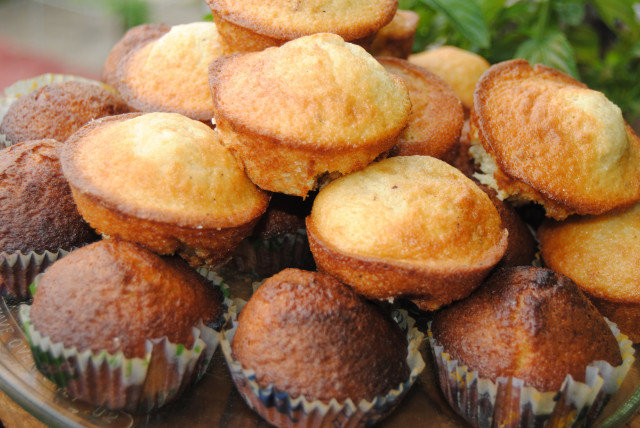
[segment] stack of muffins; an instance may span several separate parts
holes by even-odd
[[[475,426],[591,423],[619,386],[634,359],[630,341],[622,333],[634,333],[640,319],[639,258],[634,239],[640,232],[636,207],[640,199],[640,141],[607,97],[552,69],[516,60],[492,66],[473,54],[448,47],[408,57],[418,19],[413,13],[398,10],[395,0],[290,2],[208,0],[215,23],[139,26],[127,32],[105,61],[102,83],[47,77],[17,86],[37,85],[35,92],[7,94],[2,109],[0,173],[0,261],[3,294],[34,302],[20,311],[38,369],[77,398],[114,409],[148,412],[174,399],[203,374],[219,341],[240,395],[266,420],[277,426],[372,425],[394,409],[425,367],[418,348],[424,337],[403,307],[434,319],[427,332],[444,397],[461,416]],[[265,280],[248,302],[223,302],[216,271],[226,264]],[[548,217],[538,234],[543,262],[557,272],[533,266],[536,250],[533,234],[511,204],[532,211],[530,201],[543,206]],[[618,269],[602,259],[603,254],[623,261]]]

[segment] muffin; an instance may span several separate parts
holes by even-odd
[[[62,173],[58,152],[63,144],[53,140],[38,140],[20,143],[0,151],[0,290],[2,295],[8,295],[22,299],[29,296],[28,286],[36,275],[47,267],[63,253],[75,247],[79,247],[98,238],[79,214],[75,205],[68,185]]]
[[[507,231],[502,227],[500,217],[487,195],[459,171],[438,159],[422,156],[390,158],[374,164],[364,170],[336,180],[319,192],[307,221],[310,247],[318,268],[354,288],[359,293],[371,299],[389,299],[403,296],[420,299],[423,309],[433,310],[470,294],[504,255],[507,245]]]
[[[407,91],[400,79],[391,75],[372,57],[359,47],[345,42],[338,36],[330,34],[318,34],[294,40],[280,47],[254,53],[223,57],[211,64],[210,73],[216,123],[223,142],[243,165],[248,176],[262,189],[297,196],[305,196],[322,182],[330,178],[361,169],[395,145],[396,139],[407,123],[411,107]]]
[[[476,83],[481,76],[491,65],[482,57],[472,52],[468,51],[452,46],[442,46],[409,56],[409,61],[417,65],[425,68],[437,75],[449,84],[460,99],[465,109],[470,110],[473,106],[473,95]]]
[[[418,14],[412,11],[406,10],[398,10],[390,23],[385,26],[377,33],[370,46],[367,50],[374,56],[386,56],[407,59],[412,51],[413,43],[419,20]]]
[[[169,27],[161,24],[140,26],[128,31],[120,42],[115,46],[106,62],[103,72],[104,80],[118,89],[129,106],[135,111],[148,112],[172,112],[182,114],[192,119],[209,123],[213,115],[213,106],[207,78],[208,65],[214,60],[223,54],[216,25],[207,21]]]
[[[65,387],[72,396],[99,406],[130,411],[150,410],[171,401],[191,383],[204,373],[217,344],[215,331],[206,325],[219,321],[223,313],[221,293],[179,259],[164,259],[134,244],[117,240],[105,240],[87,246],[56,262],[38,281],[32,307],[22,306],[23,324],[39,370],[60,387]]]
[[[626,211],[599,216],[571,217],[562,222],[548,221],[543,224],[538,232],[542,257],[547,266],[571,278],[587,296],[602,314],[617,324],[621,331],[627,335],[635,342],[640,342],[640,250],[640,204]]]
[[[453,160],[463,125],[464,117],[461,103],[449,85],[426,69],[414,65],[405,60],[392,58],[377,58],[388,72],[400,77],[408,89],[411,102],[411,113],[407,127],[403,130],[391,152],[391,156],[402,156],[419,155],[430,156],[447,161]]]
[[[240,244],[228,265],[241,272],[249,272],[261,279],[275,274],[286,268],[314,269],[315,265],[309,246],[306,233],[305,218],[310,213],[312,201],[276,193],[272,195],[268,208],[256,225],[251,235]]]
[[[214,20],[219,29],[224,49],[227,54],[238,52],[260,51],[270,47],[279,46],[294,39],[318,33],[332,33],[338,35],[347,41],[366,46],[370,44],[376,32],[389,23],[395,15],[398,4],[397,0],[373,0],[341,1],[291,2],[282,0],[266,2],[251,0],[205,0],[212,12]]]
[[[128,112],[129,108],[113,89],[99,84],[85,81],[65,81],[46,85],[18,98],[12,102],[0,124],[0,134],[4,134],[7,139],[12,145],[23,141],[43,139],[53,139],[63,142],[80,127],[94,119]]]
[[[61,157],[63,171],[70,184],[74,199],[82,216],[100,233],[138,243],[159,254],[178,254],[195,266],[213,266],[225,260],[242,239],[249,235],[257,220],[267,207],[269,196],[255,187],[242,171],[231,154],[220,144],[217,134],[203,123],[172,113],[148,113],[123,115],[92,122],[73,135],[64,147]]]
[[[474,175],[483,183],[497,190],[500,198],[518,201],[533,201],[544,206],[547,216],[561,221],[570,214],[595,215],[631,206],[640,199],[640,140],[626,123],[619,108],[608,100],[602,93],[591,90],[581,83],[558,71],[542,65],[531,66],[525,60],[512,60],[492,66],[479,80],[474,99],[475,105],[471,120],[471,153],[483,173]]]
[[[531,267],[517,267],[498,270],[486,283],[468,298],[435,313],[430,329],[430,340],[438,368],[441,387],[449,404],[469,422],[475,426],[543,426],[546,420],[551,426],[570,426],[574,423],[593,423],[601,407],[617,389],[633,360],[633,349],[627,339],[618,343],[612,329],[570,279],[546,269]],[[468,407],[459,404],[475,394],[476,398]],[[583,405],[579,403],[589,397]]]
[[[300,426],[308,426],[312,420],[323,426],[359,426],[372,423],[392,410],[411,385],[424,365],[417,348],[423,336],[408,325],[405,329],[412,330],[410,344],[404,331],[377,306],[364,300],[349,288],[328,275],[294,269],[286,269],[263,283],[242,310],[235,330],[230,335],[231,344],[229,349],[226,337],[222,339],[223,350],[231,360],[230,369],[241,394],[269,422],[276,425],[291,424],[290,418]],[[287,409],[286,404],[279,410],[265,408],[263,390],[266,395],[272,390],[279,400],[286,395],[289,401],[299,402],[304,399],[305,405]],[[260,399],[251,392],[241,374],[237,370],[238,365],[243,371],[251,370],[252,376],[249,382],[255,382],[260,389]],[[318,408],[323,408],[326,413],[330,401],[336,403],[328,414],[317,415]]]

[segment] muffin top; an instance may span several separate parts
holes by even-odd
[[[379,30],[370,46],[367,50],[374,56],[386,56],[397,57],[406,59],[410,54],[419,21],[419,15],[413,11],[407,10],[398,10],[391,22]]]
[[[506,247],[507,233],[501,226],[501,219],[487,195],[459,171],[445,163],[434,158],[422,156],[390,158],[371,165],[365,169],[334,181],[319,192],[307,223],[312,225],[314,236],[343,253],[363,257],[433,268],[446,271],[464,266],[494,264],[503,256]]]
[[[452,46],[442,46],[437,48],[432,49],[416,54],[410,56],[409,61],[427,69],[450,84],[456,94],[461,100],[466,109],[471,109],[473,105],[473,95],[476,83],[481,76],[491,65],[482,57],[474,53]]]
[[[292,39],[317,33],[329,32],[339,35],[346,40],[351,40],[363,38],[374,33],[392,20],[398,5],[397,0],[309,0],[292,2],[288,0],[274,0],[266,2],[257,0],[205,0],[212,10],[226,20],[260,34],[277,39]]]
[[[213,116],[213,105],[207,77],[208,66],[213,60],[222,55],[222,51],[216,26],[211,22],[200,22],[169,27],[146,27],[148,32],[156,35],[143,38],[133,33],[129,38],[136,38],[136,43],[129,43],[129,52],[120,59],[117,68],[115,85],[130,106],[136,110],[148,112],[161,111],[181,113],[195,120],[210,120]]]
[[[206,323],[214,321],[222,315],[222,298],[219,290],[206,283],[204,279],[179,259],[164,259],[137,245],[123,241],[109,239],[97,242],[75,251],[54,263],[41,278],[30,312],[32,326],[44,336],[48,336],[54,343],[62,342],[66,348],[76,347],[80,352],[89,349],[96,353],[105,350],[113,355],[121,350],[126,358],[144,357],[146,340],[167,337],[170,342],[188,347],[193,346],[193,329],[201,320]]]
[[[475,95],[475,113],[472,117],[482,147],[492,158],[500,172],[538,192],[546,209],[545,199],[557,206],[555,212],[547,210],[549,215],[561,219],[572,213],[585,214],[600,214],[615,208],[629,206],[640,199],[640,140],[625,122],[620,109],[599,92],[587,89],[583,84],[556,70],[540,65],[532,67],[525,60],[512,60],[492,66],[479,81]]]
[[[31,251],[43,252],[44,250],[55,251],[61,248],[68,250],[75,246],[80,246],[97,238],[91,228],[83,221],[76,208],[68,185],[62,173],[58,152],[62,144],[54,140],[39,140],[20,143],[0,151],[0,252]]]
[[[278,48],[270,48],[260,52],[222,57],[212,64],[210,74],[216,120],[222,118],[231,122],[236,129],[276,140],[285,146],[321,150],[353,150],[360,147],[377,146],[381,141],[394,139],[406,124],[409,116],[411,105],[407,91],[399,78],[392,76],[371,56],[361,47],[344,42],[340,37],[332,34],[318,34],[291,41]]]
[[[531,267],[516,267],[498,270],[479,288],[469,298],[445,308],[434,315],[432,330],[434,337],[452,357],[484,377],[496,381],[498,377],[515,377],[524,380],[526,386],[534,387],[541,391],[558,391],[567,374],[584,383],[586,367],[594,361],[604,360],[615,366],[622,364],[621,353],[615,337],[602,317],[595,308],[570,279],[546,269]]]
[[[349,288],[328,275],[294,269],[287,269],[265,281],[242,310],[232,346],[233,355],[245,368],[254,370],[259,384],[264,387],[274,382],[276,388],[295,397],[302,395],[308,399],[328,402],[333,398],[341,402],[349,398],[356,402],[385,394],[408,379],[409,373],[407,362],[407,341],[402,331],[381,309],[358,296]]]
[[[546,264],[553,269],[571,278],[583,290],[589,294],[609,301],[640,303],[640,289],[638,281],[640,273],[640,204],[626,211],[599,216],[571,217],[562,222],[548,221],[539,229],[538,234],[542,256]]]
[[[412,64],[405,60],[393,58],[377,58],[388,72],[400,77],[408,89],[411,102],[411,113],[407,127],[401,132],[396,146],[391,153],[402,156],[417,155],[431,156],[442,159],[448,156],[452,158],[452,151],[458,143],[464,120],[464,115],[461,103],[449,85],[435,75],[423,68]]]
[[[47,85],[19,98],[11,104],[0,126],[0,133],[5,135],[14,144],[24,141],[50,138],[62,142],[83,125],[94,119],[128,112],[129,109],[122,99],[111,89],[101,85],[78,81],[69,81]]]
[[[239,167],[231,154],[220,144],[217,134],[203,123],[172,113],[149,113],[124,115],[93,122],[74,135],[65,146],[61,158],[64,173],[74,190],[98,199],[106,206],[134,217],[196,229],[233,227],[250,221],[263,213],[268,203],[268,195],[253,184]]]

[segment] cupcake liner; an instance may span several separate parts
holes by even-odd
[[[108,89],[115,92],[115,89],[101,82],[77,76],[69,75],[47,73],[33,78],[18,81],[8,87],[4,91],[4,96],[0,97],[0,123],[2,122],[12,103],[21,97],[39,88],[50,84],[71,81],[77,81],[94,84]],[[0,149],[14,145],[5,134],[0,134]]]
[[[313,257],[309,247],[306,230],[300,229],[295,233],[288,233],[281,236],[264,239],[252,237],[244,240],[236,250],[230,263],[232,267],[240,272],[249,273],[261,278],[270,276],[286,268],[314,269],[315,265]]]
[[[113,354],[106,352],[78,351],[75,347],[67,348],[61,343],[54,342],[48,337],[41,335],[30,322],[30,305],[21,305],[19,314],[23,329],[30,345],[35,363],[40,372],[60,388],[65,388],[70,395],[81,400],[111,409],[121,409],[131,412],[147,412],[162,406],[179,396],[188,386],[202,377],[206,371],[219,342],[219,333],[201,322],[193,328],[194,343],[189,349],[183,345],[171,343],[166,337],[146,341],[146,355],[142,358],[127,358],[120,352]]]
[[[587,366],[585,382],[578,382],[568,374],[558,392],[541,392],[532,387],[525,386],[522,379],[501,377],[494,382],[454,360],[434,338],[429,324],[428,337],[436,366],[441,391],[452,408],[471,424],[477,427],[487,428],[496,426],[527,427],[592,425],[611,397],[616,393],[634,361],[634,349],[630,340],[620,332],[616,325],[605,318],[619,345],[623,362],[620,366],[614,367],[604,361],[597,361]]]
[[[21,301],[28,300],[31,296],[29,287],[37,275],[43,272],[57,260],[70,253],[65,250],[60,249],[54,252],[45,251],[41,254],[32,251],[27,253],[17,252],[8,253],[6,252],[0,252],[0,295]]]
[[[370,426],[382,419],[394,409],[414,383],[426,365],[418,349],[425,336],[414,326],[416,321],[403,310],[395,310],[392,314],[393,318],[407,334],[408,346],[407,362],[410,369],[409,379],[383,396],[377,396],[370,400],[361,400],[355,404],[350,398],[341,403],[334,399],[327,403],[317,400],[307,400],[304,396],[292,397],[286,392],[279,390],[272,384],[265,388],[258,385],[254,370],[242,368],[241,363],[231,357],[231,344],[238,325],[234,318],[231,328],[221,331],[221,347],[235,385],[247,404],[271,424],[280,427],[353,427]]]

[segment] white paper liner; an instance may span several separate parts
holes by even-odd
[[[298,268],[308,270],[315,268],[315,263],[309,245],[306,230],[300,229],[294,233],[289,233],[268,239],[262,239],[250,237],[242,241],[236,250],[230,263],[238,272],[251,273],[258,277],[262,278],[271,276],[286,268]]]
[[[43,272],[57,260],[69,254],[69,252],[61,249],[55,252],[45,251],[40,254],[36,252],[30,252],[26,253],[18,252],[9,253],[5,252],[0,252],[0,296],[4,296],[22,301],[29,299],[31,295],[29,288],[30,284],[34,281],[37,275]]]
[[[166,337],[146,341],[146,355],[142,358],[127,358],[120,352],[114,355],[105,351],[96,353],[89,350],[79,352],[75,347],[66,349],[62,343],[55,343],[35,330],[29,318],[30,306],[20,305],[20,319],[31,348],[34,360],[40,372],[59,387],[65,388],[70,395],[93,404],[115,410],[125,410],[131,412],[147,412],[160,407],[176,398],[188,387],[203,376],[219,343],[219,333],[201,322],[193,328],[193,344],[190,349],[183,345],[171,343]]]
[[[115,89],[101,82],[77,76],[69,75],[48,73],[28,79],[21,80],[16,82],[4,90],[4,96],[0,97],[0,123],[3,121],[4,117],[11,106],[17,99],[37,89],[50,84],[71,81],[78,81],[97,85],[107,89],[115,93]],[[8,138],[5,134],[0,134],[0,149],[8,147],[14,144]]]
[[[310,401],[302,396],[294,398],[285,392],[277,390],[272,383],[266,389],[257,384],[254,370],[242,368],[241,363],[231,357],[231,344],[238,325],[236,320],[232,319],[232,326],[220,333],[221,347],[235,385],[247,404],[271,424],[280,427],[352,427],[371,426],[392,412],[416,380],[426,365],[418,349],[425,336],[415,326],[415,320],[403,310],[393,310],[392,317],[407,334],[408,348],[407,361],[410,371],[409,379],[383,396],[377,396],[371,400],[361,400],[356,404],[350,398],[341,403],[334,399],[327,403],[317,400]],[[244,302],[240,302],[238,306],[241,311]]]
[[[563,426],[592,425],[608,401],[618,390],[635,359],[632,343],[617,327],[614,323],[605,318],[619,345],[623,363],[615,368],[605,361],[597,361],[587,366],[585,382],[576,381],[568,374],[558,392],[541,392],[534,388],[525,386],[522,379],[500,377],[495,383],[489,379],[480,377],[478,373],[460,364],[444,351],[444,347],[438,344],[431,332],[431,323],[429,323],[428,336],[442,392],[451,407],[473,426],[485,428],[497,426],[522,427]]]

